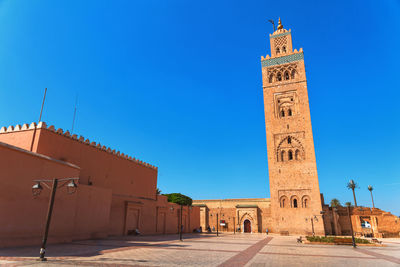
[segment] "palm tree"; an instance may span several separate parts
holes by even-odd
[[[370,185],[368,187],[369,192],[370,190],[372,202],[373,206],[373,208],[375,208],[374,203],[373,196],[372,192],[374,188]]]
[[[355,184],[354,180],[351,179],[347,185],[347,188],[352,190],[354,199],[355,207],[357,207],[357,205],[355,193],[355,188],[357,188],[358,187],[356,183]]]
[[[345,205],[347,207],[351,207],[352,206],[351,202],[346,202]]]
[[[340,202],[337,198],[333,198],[330,203],[331,207],[336,208],[336,207],[340,207],[341,206]]]

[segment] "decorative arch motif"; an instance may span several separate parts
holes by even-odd
[[[285,196],[281,196],[280,199],[280,208],[285,208],[289,207],[289,205],[288,198],[284,195]]]
[[[282,81],[282,76],[281,72],[278,72],[276,77],[278,78],[275,80],[279,81]]]
[[[274,74],[270,74],[269,77],[269,83],[272,83],[274,79]]]
[[[277,152],[277,161],[281,162],[292,161],[299,161],[304,159],[305,157],[305,152],[302,144],[299,139],[294,136],[290,135],[288,135],[280,141],[277,147],[276,154]]]
[[[286,70],[284,73],[284,80],[289,80],[290,78],[289,73],[290,72]]]
[[[304,195],[302,198],[302,208],[308,208],[310,204],[310,197],[308,195]]]
[[[296,94],[292,93],[288,93],[290,94],[282,94],[278,96],[275,98],[276,112],[278,112],[278,117],[282,118],[285,117],[290,117],[295,115],[296,113],[296,103],[295,98],[296,100]],[[284,75],[288,75],[287,71]]]
[[[240,222],[239,220],[241,227],[243,233],[244,231],[244,223],[247,219],[248,220],[250,221],[251,233],[252,231],[252,230],[255,224],[255,221],[251,215],[247,212],[245,213],[240,217]]]
[[[292,195],[294,196],[291,196],[291,207],[294,208],[298,208],[299,206],[299,199],[296,195]]]
[[[297,68],[297,64],[295,63],[290,63],[292,64],[279,65],[275,67],[271,68],[268,69],[267,77],[269,77],[269,82],[271,83],[276,82],[287,81],[291,80],[296,79],[298,75]],[[277,47],[276,54],[285,53],[283,47],[282,48],[282,52],[279,47]],[[280,72],[281,79],[278,79],[278,75]],[[271,77],[276,77],[276,79],[270,79],[271,75],[273,76]]]

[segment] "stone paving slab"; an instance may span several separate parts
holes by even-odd
[[[318,255],[312,256],[277,255],[257,254],[245,267],[267,267],[271,266],[276,267],[298,266],[317,267],[333,267],[342,266],[357,267],[355,266],[364,267],[395,266],[399,266],[398,264],[385,261],[381,259],[367,258],[362,259],[356,258],[342,258],[320,257]]]
[[[170,236],[148,236],[116,238],[112,238],[101,240],[88,240],[56,245],[49,245],[46,254],[49,260],[45,263],[36,261],[38,254],[38,247],[31,247],[7,249],[0,249],[0,266],[101,266],[105,267],[112,266],[215,266],[223,267],[264,266],[364,266],[400,266],[400,240],[389,240],[386,247],[359,247],[355,249],[350,246],[341,246],[298,244],[294,236],[283,237],[263,234],[224,234],[218,237],[214,235],[185,235],[183,242],[179,241],[176,235]]]

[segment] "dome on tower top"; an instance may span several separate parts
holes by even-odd
[[[287,30],[283,28],[283,26],[281,22],[281,19],[279,18],[278,26],[276,31],[274,31],[273,35],[278,34],[284,33],[289,31],[287,31]]]

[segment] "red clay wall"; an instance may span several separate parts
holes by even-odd
[[[103,237],[110,235],[123,235],[137,228],[144,234],[169,233],[174,233],[178,232],[179,205],[168,203],[165,196],[156,196],[157,180],[157,168],[148,164],[132,158],[83,138],[75,135],[71,137],[68,132],[64,133],[61,129],[55,131],[54,126],[47,127],[44,123],[40,123],[37,128],[33,151],[64,162],[69,162],[80,167],[80,191],[72,197],[75,204],[67,207],[65,213],[74,218],[74,223],[68,226],[68,230],[63,231],[61,225],[59,237],[72,230],[74,234],[70,234],[69,239],[79,239]],[[0,128],[0,140],[30,150],[33,132],[33,128],[16,126],[15,128]],[[195,228],[199,227],[199,209],[184,207],[183,216],[184,232],[190,232]],[[47,197],[42,200],[46,203]]]
[[[155,168],[150,168],[98,148],[61,135],[46,129],[39,129],[38,133],[40,136],[37,152],[38,153],[78,165],[81,169],[80,177],[83,184],[88,184],[90,181],[94,186],[111,189],[114,195],[120,195],[132,197],[140,197],[152,199],[156,199],[157,171]]]
[[[31,189],[35,179],[50,179],[54,177],[62,178],[79,176],[79,169],[75,166],[57,162],[45,157],[38,156],[34,154],[0,143],[0,223],[0,246],[36,244],[40,243],[41,238],[48,205],[48,200],[49,190],[43,190],[42,194],[37,198],[33,198]],[[60,241],[71,233],[74,219],[72,215],[76,204],[76,200],[77,194],[69,195],[61,190],[56,195],[54,214],[50,230],[50,241]]]
[[[29,152],[6,144],[0,143],[0,197],[0,247],[11,246],[40,244],[44,228],[49,200],[50,190],[44,187],[42,193],[35,198],[32,194],[33,180],[40,179],[79,177],[79,168],[74,165],[57,161],[48,157]],[[56,193],[53,214],[49,232],[49,243],[66,242],[78,239],[105,237],[108,231],[109,213],[111,198],[111,190],[103,189],[79,184],[76,194],[67,194],[66,187],[59,188]]]

